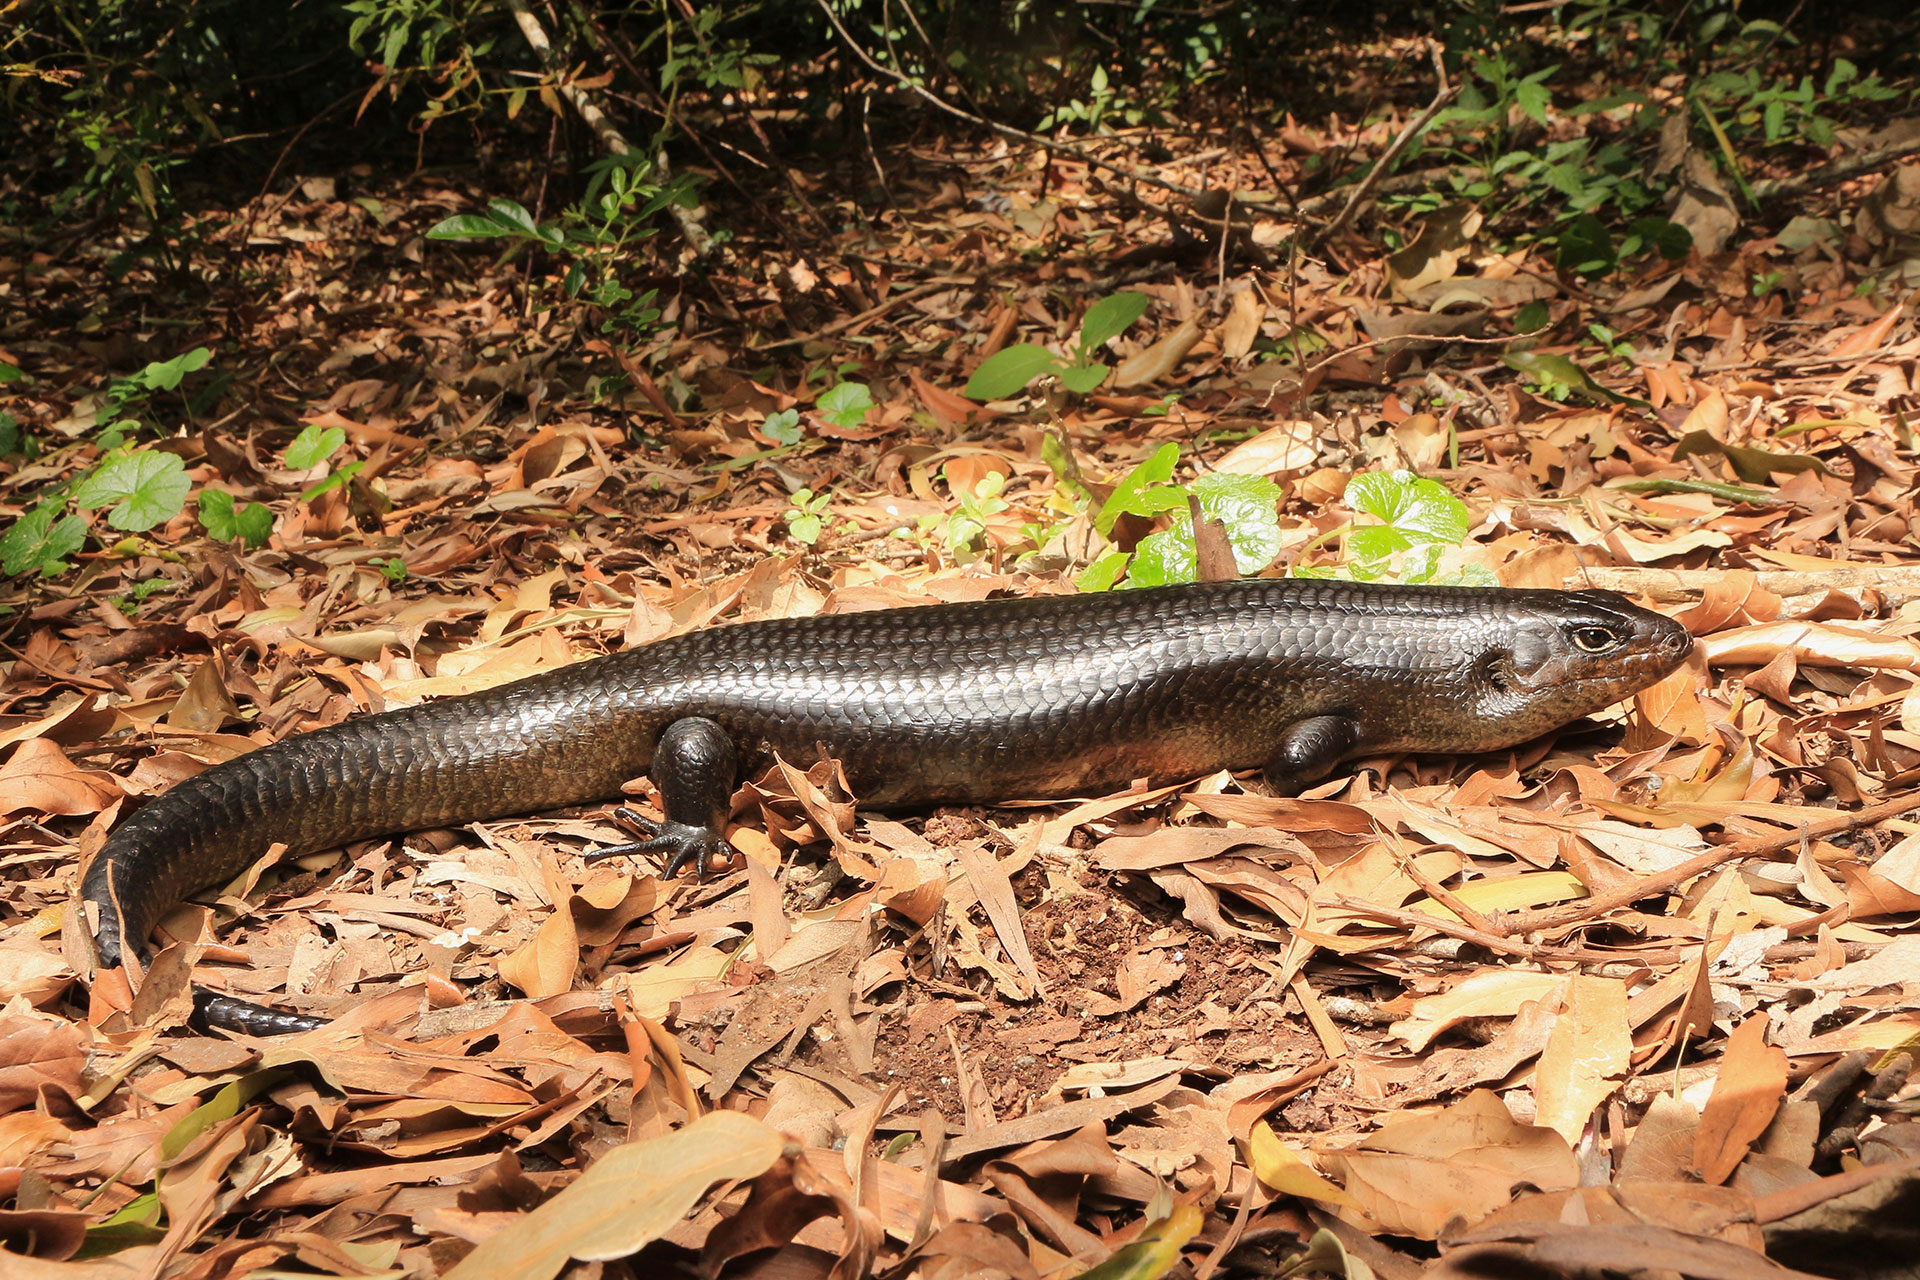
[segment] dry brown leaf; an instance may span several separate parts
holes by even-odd
[[[1266,307],[1256,288],[1251,285],[1235,294],[1230,312],[1220,331],[1221,354],[1229,360],[1240,360],[1249,354],[1265,319]]]
[[[500,960],[498,968],[502,978],[528,996],[538,999],[570,990],[579,964],[579,941],[571,912],[563,902],[550,912],[527,942]]]
[[[16,996],[23,997],[36,1006],[45,1004],[66,990],[76,975],[63,956],[29,938],[19,937],[0,944],[0,1004],[10,1003]]]
[[[1842,337],[1829,352],[1830,357],[1839,360],[1851,359],[1876,350],[1885,344],[1887,339],[1904,314],[1904,305],[1896,304],[1874,321]]]
[[[1691,1177],[1695,1169],[1694,1144],[1699,1115],[1688,1102],[1669,1093],[1658,1093],[1651,1099],[1620,1161],[1616,1180],[1622,1184],[1637,1182],[1678,1182]]]
[[[1116,389],[1144,386],[1170,378],[1204,333],[1197,319],[1189,319],[1146,349],[1124,360],[1115,368],[1111,384]]]
[[[1420,1053],[1449,1028],[1474,1019],[1515,1016],[1526,1003],[1544,1001],[1559,1002],[1569,979],[1564,975],[1500,968],[1476,972],[1440,994],[1415,1000],[1408,1017],[1392,1025],[1391,1033],[1405,1041],[1412,1052]]]
[[[0,1115],[34,1106],[42,1089],[58,1090],[77,1098],[83,1094],[82,1074],[87,1065],[88,1045],[71,1020],[36,1012],[24,998],[16,996],[0,1009]]]
[[[1723,1183],[1749,1152],[1750,1147],[1772,1122],[1784,1097],[1789,1063],[1785,1052],[1766,1043],[1767,1017],[1756,1016],[1746,1019],[1729,1037],[1712,1095],[1703,1110],[1694,1143],[1694,1166],[1702,1181],[1712,1186]]]
[[[570,1258],[586,1262],[626,1257],[675,1226],[715,1182],[748,1180],[765,1172],[780,1156],[786,1144],[780,1133],[740,1112],[711,1112],[660,1138],[623,1145],[604,1154],[571,1183],[446,1272],[444,1280],[550,1280]]]
[[[1619,980],[1605,977],[1573,975],[1561,997],[1559,1016],[1535,1070],[1536,1122],[1557,1131],[1572,1147],[1579,1144],[1593,1115],[1627,1076],[1632,1045],[1628,1029],[1626,988]]]
[[[29,809],[52,815],[81,815],[98,813],[121,798],[122,791],[111,775],[74,765],[54,742],[45,738],[23,741],[0,769],[0,815]]]
[[[1517,1124],[1495,1094],[1478,1089],[1462,1101],[1436,1114],[1391,1116],[1381,1131],[1350,1150],[1328,1154],[1323,1162],[1357,1204],[1384,1231],[1432,1240],[1455,1218],[1474,1223],[1509,1202],[1515,1187],[1525,1183],[1548,1191],[1577,1186],[1578,1164],[1564,1139],[1550,1129]]]
[[[1790,651],[1801,664],[1828,666],[1920,670],[1920,644],[1910,639],[1828,624],[1781,622],[1741,628],[1705,637],[1700,646],[1707,662],[1714,666],[1762,666],[1783,651]]]

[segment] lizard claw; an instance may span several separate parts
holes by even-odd
[[[668,854],[661,873],[663,878],[673,878],[685,864],[693,863],[698,881],[709,878],[715,863],[731,863],[738,853],[722,834],[710,827],[695,826],[665,819],[654,820],[624,806],[613,812],[614,819],[644,837],[639,841],[594,850],[584,855],[585,861],[592,862],[611,857]]]

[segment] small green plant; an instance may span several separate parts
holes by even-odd
[[[1295,570],[1299,577],[1345,577],[1361,581],[1389,580],[1407,583],[1445,585],[1498,585],[1491,573],[1474,565],[1448,574],[1440,571],[1442,553],[1463,545],[1471,523],[1465,505],[1437,482],[1400,469],[1392,472],[1361,472],[1349,479],[1342,502],[1357,513],[1378,523],[1358,523],[1323,534],[1305,549],[1332,538],[1344,538],[1345,562],[1338,566]]]
[[[968,563],[974,557],[984,536],[989,518],[1007,510],[1009,505],[1000,495],[1005,488],[1006,476],[999,472],[988,472],[979,478],[970,492],[955,484],[944,467],[942,473],[955,497],[959,508],[944,518],[944,539],[954,558],[961,563]]]
[[[816,409],[828,422],[837,427],[850,430],[861,425],[874,404],[870,390],[865,384],[843,380],[820,395],[816,402]]]
[[[67,503],[63,499],[43,500],[21,517],[0,539],[0,571],[9,576],[31,572],[44,577],[54,576],[68,568],[66,557],[78,551],[85,542],[87,521],[77,514],[61,515]]]
[[[821,534],[831,495],[823,493],[817,495],[809,488],[802,487],[792,494],[792,504],[783,517],[791,536],[809,547],[815,545]]]
[[[163,591],[177,591],[180,584],[170,579],[162,577],[154,577],[133,583],[126,593],[111,598],[111,603],[129,618],[135,616],[141,604],[151,595]]]
[[[181,459],[170,453],[153,449],[109,454],[74,486],[72,499],[79,508],[108,508],[105,519],[110,528],[130,532],[143,532],[164,522],[181,511],[191,486]]]
[[[272,532],[273,518],[269,509],[260,503],[251,502],[240,508],[232,495],[222,490],[208,488],[201,491],[197,498],[197,513],[200,522],[214,541],[229,543],[238,538],[251,548],[265,545]]]
[[[1588,334],[1596,341],[1612,360],[1624,362],[1631,365],[1635,357],[1635,350],[1631,342],[1617,334],[1609,326],[1593,321],[1587,325]]]
[[[1046,374],[1057,376],[1068,391],[1084,395],[1097,389],[1107,378],[1110,367],[1096,359],[1100,350],[1109,340],[1120,335],[1144,314],[1152,299],[1141,293],[1119,293],[1099,300],[1086,310],[1072,359],[1061,359],[1043,347],[1033,344],[1020,344],[1002,349],[983,361],[966,383],[963,394],[977,400],[1001,400],[1018,393],[1035,379]]]
[[[1768,145],[1802,143],[1821,148],[1832,147],[1837,123],[1829,112],[1898,98],[1901,92],[1883,82],[1877,73],[1862,78],[1857,65],[1845,58],[1836,58],[1820,88],[1816,89],[1813,77],[1804,75],[1796,81],[1770,82],[1761,66],[1751,65],[1715,71],[1689,85],[1689,96],[1703,113],[1713,112],[1712,129],[1724,129],[1731,141],[1756,138]],[[1744,33],[1763,39],[1782,34],[1773,23],[1752,23]]]
[[[345,444],[345,434],[342,429],[309,424],[303,428],[283,453],[283,459],[289,468],[298,471],[309,471],[323,464]],[[298,501],[309,502],[327,492],[345,485],[365,466],[363,462],[355,461],[336,468],[329,468],[328,473],[301,493]]]
[[[21,430],[13,414],[0,409],[0,458],[18,452],[31,454],[32,446],[31,440]],[[0,359],[0,387],[26,380],[26,375],[20,368]]]
[[[455,242],[508,239],[510,255],[524,248],[539,248],[568,264],[558,289],[568,302],[593,308],[599,318],[598,331],[634,347],[656,331],[661,313],[654,304],[657,290],[636,291],[622,279],[621,270],[631,260],[630,245],[654,234],[653,216],[672,204],[693,204],[693,185],[685,176],[657,182],[647,153],[636,151],[603,159],[590,166],[588,192],[557,219],[537,222],[525,207],[510,199],[491,200],[483,213],[454,215],[427,231],[428,239]]]
[[[1047,112],[1036,126],[1038,132],[1045,133],[1070,124],[1084,125],[1088,132],[1097,133],[1110,116],[1116,116],[1129,128],[1138,127],[1147,120],[1149,113],[1146,108],[1131,101],[1111,84],[1107,69],[1097,64],[1091,72],[1086,100],[1076,98]]]
[[[1516,335],[1523,336],[1534,334],[1546,328],[1552,321],[1551,309],[1545,301],[1537,299],[1524,304],[1516,311],[1513,322]]]
[[[395,556],[388,558],[373,558],[368,561],[369,566],[377,570],[392,584],[397,585],[405,582],[409,576],[407,568],[401,557]]]
[[[117,448],[128,435],[139,429],[142,417],[155,393],[178,392],[188,374],[204,369],[211,362],[211,351],[204,347],[198,347],[171,360],[152,362],[133,375],[110,382],[105,394],[105,404],[101,413],[97,441],[103,449]],[[182,397],[182,410],[190,423],[198,409],[194,399]]]
[[[766,414],[761,426],[762,433],[779,446],[789,446],[798,443],[803,437],[799,412],[793,408]]]
[[[105,524],[116,531],[140,533],[166,522],[181,511],[192,485],[179,456],[157,449],[134,450],[126,447],[128,438],[146,426],[156,395],[179,393],[188,376],[209,366],[212,352],[201,346],[170,360],[151,362],[133,375],[112,380],[100,398],[95,441],[104,455],[86,472],[38,491],[31,510],[0,538],[0,571],[8,575],[31,572],[50,577],[69,568],[66,559],[85,545],[87,518],[67,509],[106,509]],[[10,415],[0,414],[0,455],[30,444]],[[189,421],[219,390],[217,382],[199,397],[181,396],[180,410]],[[13,365],[0,366],[0,384],[24,376]]]
[[[1166,526],[1142,538],[1131,552],[1115,548],[1096,558],[1077,580],[1082,590],[1106,590],[1124,575],[1129,586],[1155,586],[1195,581],[1198,576],[1198,555],[1189,499],[1197,500],[1203,518],[1223,523],[1240,573],[1255,574],[1274,561],[1282,548],[1277,508],[1282,492],[1266,477],[1210,473],[1186,485],[1174,484],[1171,479],[1179,458],[1179,446],[1169,441],[1132,470],[1116,485],[1095,517],[1095,530],[1107,538],[1123,514],[1166,520]]]
[[[133,533],[145,532],[180,513],[191,485],[180,457],[158,450],[114,451],[78,478],[42,490],[34,507],[0,538],[0,571],[8,575],[31,572],[50,577],[68,569],[66,557],[78,551],[85,542],[87,523],[83,516],[66,512],[69,504],[82,509],[106,508],[105,521],[110,528]]]
[[[1662,217],[1639,217],[1630,222],[1624,236],[1617,242],[1606,224],[1591,213],[1581,213],[1561,227],[1554,239],[1556,266],[1561,270],[1588,277],[1598,277],[1610,274],[1628,260],[1649,251],[1658,252],[1665,261],[1679,261],[1686,257],[1692,246],[1692,235],[1682,226]]]

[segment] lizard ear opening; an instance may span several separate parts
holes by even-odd
[[[1502,694],[1508,694],[1512,692],[1511,672],[1508,665],[1508,654],[1502,649],[1492,649],[1483,654],[1478,662],[1479,674],[1493,689]]]

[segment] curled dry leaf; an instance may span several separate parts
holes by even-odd
[[[58,815],[87,815],[99,812],[121,798],[122,791],[111,775],[83,768],[72,763],[55,742],[42,738],[23,741],[0,769],[0,815],[29,810]]]
[[[1579,1168],[1565,1140],[1552,1130],[1516,1123],[1495,1094],[1478,1089],[1458,1103],[1435,1114],[1392,1116],[1380,1131],[1353,1148],[1330,1154],[1323,1161],[1358,1207],[1385,1231],[1431,1240],[1456,1217],[1472,1223],[1508,1203],[1516,1186],[1525,1183],[1544,1190],[1568,1189],[1578,1184]]]
[[[605,1153],[580,1176],[508,1229],[480,1246],[446,1274],[445,1280],[550,1280],[569,1259],[588,1262],[629,1256],[679,1222],[715,1182],[748,1180],[766,1171],[781,1155],[787,1142],[777,1131],[741,1113],[722,1111],[708,1114],[662,1137],[620,1146]]]
[[[1829,624],[1782,622],[1741,628],[1708,636],[1701,642],[1706,660],[1711,665],[1763,666],[1784,651],[1791,652],[1799,663],[1810,665],[1908,670],[1920,670],[1920,644],[1906,637]]]
[[[1112,384],[1115,389],[1143,386],[1169,379],[1201,337],[1204,330],[1197,320],[1189,319],[1146,349],[1122,361],[1113,372]]]

